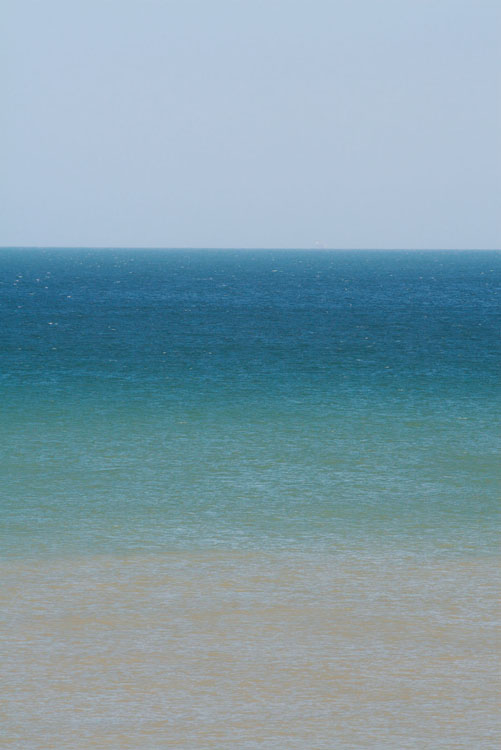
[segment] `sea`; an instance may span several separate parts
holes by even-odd
[[[193,250],[4,248],[0,250],[0,588],[2,747],[29,750],[411,750],[495,750],[499,737],[499,563],[501,298],[501,253],[492,251]]]

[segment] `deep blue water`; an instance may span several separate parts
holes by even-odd
[[[501,253],[488,252],[197,251],[5,249],[0,251],[1,451],[3,478],[0,489],[3,553],[24,554],[149,550],[195,547],[267,547],[349,549],[380,545],[404,549],[477,554],[494,550],[499,491],[500,321]]]

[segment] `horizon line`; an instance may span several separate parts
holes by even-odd
[[[355,247],[351,248],[341,247],[312,246],[306,247],[263,247],[241,246],[200,246],[120,245],[55,245],[45,244],[43,245],[0,245],[0,250],[123,250],[193,251],[250,251],[263,252],[286,251],[309,252],[500,252],[501,248],[478,248],[474,247],[468,248],[442,247],[433,248],[407,247]]]

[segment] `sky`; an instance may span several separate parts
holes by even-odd
[[[0,148],[0,246],[333,248],[501,248],[501,2],[497,0],[2,0],[0,7],[0,87],[2,104]]]

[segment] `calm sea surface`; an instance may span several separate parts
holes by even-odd
[[[0,250],[0,452],[0,545],[3,721],[0,736],[5,747],[78,750],[90,748],[263,750],[496,748],[497,651],[495,621],[499,576],[501,253],[489,252],[384,252],[48,250]]]

